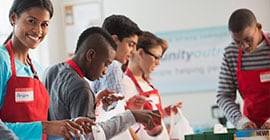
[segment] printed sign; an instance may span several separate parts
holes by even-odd
[[[158,89],[160,94],[174,93],[195,92],[195,91],[212,90],[216,88],[217,84],[218,75],[224,49],[231,41],[231,38],[227,26],[222,26],[220,27],[216,27],[197,29],[178,31],[156,33],[158,34],[156,35],[167,40],[169,45],[168,49],[161,60],[160,64],[155,70],[151,76],[154,86]]]

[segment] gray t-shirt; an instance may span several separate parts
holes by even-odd
[[[95,120],[95,103],[96,103],[94,94],[91,90],[88,82],[77,74],[75,70],[71,66],[64,62],[63,63],[59,63],[53,66],[48,69],[44,76],[45,78],[44,83],[50,95],[49,120],[59,120],[75,118],[80,116],[89,117]],[[130,127],[136,122],[133,115],[130,111],[126,111],[119,114],[104,122],[97,123],[103,128],[107,140],[126,130]],[[92,140],[94,139],[92,133],[85,139]]]
[[[59,63],[53,66],[48,69],[44,76],[45,78],[44,83],[50,95],[49,120],[58,120],[75,118],[81,116],[89,117],[95,121],[95,97],[90,88],[89,83],[85,79],[81,78],[71,66],[64,62],[63,63]]]

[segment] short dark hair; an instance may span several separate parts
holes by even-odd
[[[112,35],[117,35],[119,40],[121,41],[124,39],[122,38],[130,37],[134,35],[138,35],[138,36],[142,34],[142,33],[141,29],[137,26],[137,24],[127,17],[123,15],[112,15],[106,18],[105,19],[102,25],[102,27],[106,30]]]
[[[50,0],[14,0],[12,5],[9,11],[9,19],[11,20],[11,17],[14,12],[17,16],[19,16],[24,12],[30,8],[35,7],[37,7],[48,10],[48,11],[50,15],[50,19],[53,15],[53,11],[54,12],[53,6]],[[8,37],[4,43],[4,44],[7,43],[8,39],[9,41],[12,36],[12,32]],[[11,21],[9,22],[12,24]]]
[[[256,19],[256,18],[252,11],[248,9],[239,9],[235,11],[231,14],[231,15],[229,19],[228,27],[231,32],[233,32],[237,33],[242,31],[247,27],[252,25],[252,24],[257,22]]]
[[[101,43],[101,42],[97,40],[101,39],[105,41],[105,43],[107,43],[111,46],[112,46],[113,49],[116,50],[116,46],[117,47],[114,41],[108,32],[107,32],[103,29],[99,27],[90,27],[83,31],[79,37],[78,41],[77,42],[75,53],[75,54],[80,50],[82,45],[85,41],[86,40],[90,37],[96,36],[94,37],[98,39],[95,41],[96,40],[91,41],[96,44]],[[92,45],[94,44],[91,44],[88,46]]]

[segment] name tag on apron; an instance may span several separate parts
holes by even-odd
[[[270,82],[270,72],[262,72],[264,73],[260,73],[260,80],[262,83],[265,82]]]
[[[27,102],[34,101],[34,97],[32,96],[34,96],[33,89],[31,88],[16,88],[15,93],[15,102]]]

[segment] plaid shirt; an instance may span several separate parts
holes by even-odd
[[[124,86],[123,82],[124,78],[124,74],[121,68],[121,64],[122,65],[119,61],[115,60],[108,66],[108,70],[106,74],[106,75],[102,76],[104,77],[91,83],[91,87],[95,94],[96,92],[96,94],[100,91],[104,89],[108,89],[113,90],[117,93],[122,93],[124,90]]]

